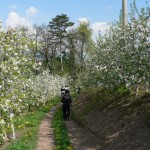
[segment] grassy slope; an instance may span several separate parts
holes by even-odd
[[[92,131],[100,140],[100,144],[103,150],[106,149],[136,149],[140,148],[143,149],[150,148],[150,136],[149,138],[150,130],[149,126],[150,124],[150,95],[146,96],[136,97],[136,98],[132,95],[131,95],[126,91],[114,91],[110,92],[106,91],[101,91],[97,89],[91,89],[84,92],[78,97],[74,100],[73,109],[73,114],[72,114],[74,118],[80,125],[85,127]]]
[[[103,90],[103,91],[99,89],[87,89],[87,90],[83,92],[77,97],[75,99],[73,103],[73,113],[74,119],[79,121],[80,119],[81,118],[85,116],[91,112],[97,105],[101,111],[102,110],[110,104],[113,103],[118,103],[118,102],[123,100],[126,99],[126,100],[130,98],[130,97],[127,91],[122,92],[116,91],[109,91]]]

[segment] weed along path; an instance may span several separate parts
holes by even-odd
[[[80,128],[75,122],[71,120],[72,121],[66,121],[67,131],[68,129],[68,135],[70,139],[70,141],[74,149],[75,150],[97,150],[99,148],[98,143],[99,142],[97,137],[95,137],[95,135],[83,128]]]
[[[42,121],[40,125],[39,131],[38,135],[39,137],[36,150],[53,150],[55,145],[54,146],[54,141],[53,128],[51,127],[52,125],[52,119],[55,112],[57,108],[58,107],[53,107],[50,111],[50,112],[46,114],[46,115]]]

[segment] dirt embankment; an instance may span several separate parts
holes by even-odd
[[[150,148],[150,95],[143,97],[137,98],[133,100],[131,97],[127,101],[127,98],[120,100],[115,101],[115,97],[109,98],[111,99],[107,104],[107,106],[103,104],[100,99],[94,100],[90,94],[84,95],[86,94],[83,94],[78,97],[74,102],[73,108],[74,112],[74,119],[81,125],[95,134],[99,141],[100,149],[105,150],[149,150]]]

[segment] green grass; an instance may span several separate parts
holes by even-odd
[[[41,121],[45,115],[45,113],[49,112],[51,107],[55,105],[60,101],[58,100],[60,99],[56,98],[52,100],[51,100],[44,106],[40,107],[37,111],[33,112],[31,112],[25,116],[20,117],[15,120],[15,125],[17,128],[17,133],[20,134],[19,138],[15,140],[16,141],[10,143],[6,150],[34,150],[36,147],[38,138],[38,134],[39,126]]]
[[[84,122],[82,122],[82,117],[87,116],[91,111],[92,110],[96,107],[98,107],[100,111],[101,110],[105,108],[110,104],[112,103],[116,103],[120,101],[129,97],[129,92],[126,88],[122,86],[115,89],[111,90],[96,88],[91,89],[91,88],[85,90],[77,97],[77,101],[76,103],[76,98],[73,103],[74,105],[72,112],[72,116],[73,120],[74,120],[82,127],[84,127]],[[83,106],[82,104],[83,102]]]
[[[56,146],[54,150],[73,150],[73,148],[71,146],[69,138],[67,133],[67,129],[65,125],[65,123],[63,119],[62,110],[60,109],[58,109],[55,114],[53,120],[52,124],[53,124],[55,138],[55,142]]]

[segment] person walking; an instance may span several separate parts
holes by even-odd
[[[62,98],[65,92],[65,89],[62,85],[61,90],[61,96]]]
[[[65,91],[65,89],[62,85],[61,89],[61,93],[63,91]]]
[[[79,85],[76,91],[79,96],[80,93],[81,87],[80,89]]]
[[[65,88],[65,91],[69,91],[70,93],[68,86],[65,86],[64,90]]]
[[[72,103],[72,101],[71,97],[69,93],[69,90],[65,90],[65,93],[62,97],[61,101],[63,104],[63,114],[64,120],[69,120],[70,115],[70,111]]]

